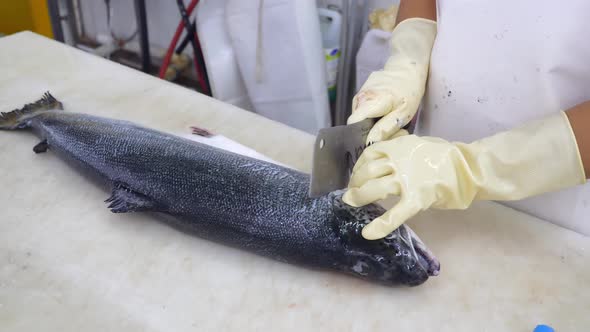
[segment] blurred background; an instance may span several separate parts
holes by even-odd
[[[395,23],[398,1],[394,0],[96,0],[32,0],[14,1],[2,0],[0,4],[0,36],[27,30],[175,83],[315,135],[320,128],[344,124],[350,112],[351,99],[372,71],[381,69],[389,54],[389,37]]]

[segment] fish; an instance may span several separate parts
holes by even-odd
[[[238,154],[185,138],[141,126],[132,122],[64,110],[64,104],[47,91],[40,99],[23,107],[0,115],[0,130],[30,130],[41,140],[32,150],[39,154],[49,150],[84,176],[105,188],[106,204],[112,213],[143,213],[161,216],[162,221],[177,229],[203,239],[304,268],[347,275],[387,286],[418,286],[440,273],[440,262],[411,228],[404,224],[385,238],[378,240],[365,240],[361,234],[362,227],[386,211],[376,203],[354,208],[341,201],[344,190],[338,190],[316,198],[309,198],[308,192],[311,175],[288,167]]]

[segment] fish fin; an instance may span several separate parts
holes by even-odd
[[[162,208],[146,195],[136,192],[121,184],[116,184],[112,191],[112,195],[104,202],[110,203],[108,207],[114,213],[142,212],[143,211],[162,211]]]
[[[28,119],[39,113],[54,110],[63,110],[63,104],[54,97],[47,91],[40,99],[33,103],[26,104],[22,108],[7,112],[0,112],[0,130],[7,130],[24,129],[29,127]]]
[[[37,154],[46,152],[49,146],[48,145],[47,140],[44,140],[42,141],[33,147],[33,151]]]

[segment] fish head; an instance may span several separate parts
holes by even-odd
[[[341,200],[343,192],[335,192],[330,194],[335,217],[333,226],[345,247],[345,255],[340,269],[359,277],[373,280],[387,284],[403,284],[414,286],[424,283],[429,277],[438,275],[440,270],[440,262],[408,225],[404,224],[386,237],[378,240],[368,240],[362,237],[362,228],[367,224],[384,213],[385,209],[376,204],[371,204],[358,208],[350,206]]]

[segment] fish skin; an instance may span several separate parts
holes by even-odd
[[[288,263],[324,270],[333,270],[387,285],[403,284],[413,286],[422,284],[431,276],[439,274],[440,265],[438,261],[406,224],[384,239],[373,241],[364,240],[361,235],[362,227],[385,211],[379,206],[372,204],[359,208],[348,206],[341,199],[343,192],[334,192],[318,198],[308,198],[309,175],[289,168],[244,156],[140,126],[130,122],[44,108],[40,111],[20,112],[16,126],[14,116],[10,117],[11,127],[4,127],[0,116],[0,129],[31,128],[42,141],[43,146],[110,188],[113,193],[107,202],[113,213],[157,212],[173,216],[165,222],[201,237]]]

